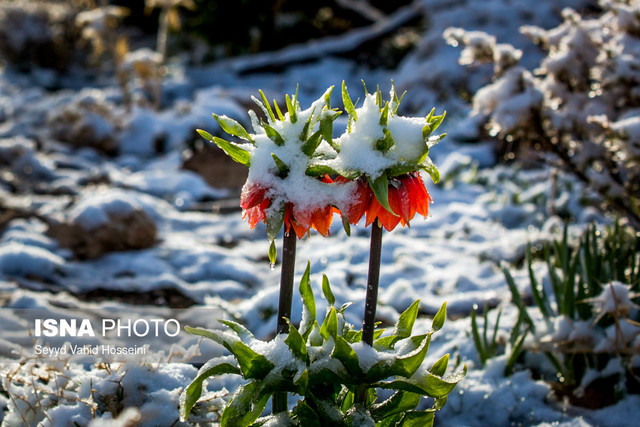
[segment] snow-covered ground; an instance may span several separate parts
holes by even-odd
[[[222,316],[242,321],[257,337],[266,338],[273,334],[278,301],[279,271],[270,267],[264,225],[251,230],[238,211],[222,214],[211,209],[219,200],[239,198],[238,190],[209,186],[199,174],[182,168],[182,152],[198,128],[216,131],[211,112],[247,123],[246,102],[262,88],[270,99],[300,88],[300,100],[304,108],[328,87],[346,81],[355,100],[362,80],[386,91],[392,78],[400,91],[408,89],[405,105],[411,115],[425,114],[434,106],[449,113],[441,129],[451,134],[429,153],[441,172],[441,183],[427,186],[434,201],[427,221],[416,217],[410,227],[384,233],[378,319],[389,326],[416,299],[421,299],[421,313],[415,332],[430,330],[431,318],[447,300],[449,317],[444,329],[434,336],[426,363],[434,363],[446,352],[470,369],[435,419],[438,426],[520,425],[609,426],[632,425],[640,403],[639,395],[629,395],[613,406],[595,410],[579,408],[554,398],[550,385],[523,371],[504,377],[505,356],[496,357],[482,369],[471,338],[470,313],[473,307],[504,305],[500,333],[507,336],[518,315],[498,263],[522,260],[527,244],[559,237],[564,221],[552,212],[567,212],[575,218],[569,233],[575,238],[591,220],[604,224],[609,220],[583,202],[591,196],[567,175],[552,179],[550,169],[519,169],[497,164],[490,141],[467,144],[455,139],[466,131],[458,124],[469,107],[456,97],[456,89],[475,90],[489,81],[490,69],[467,70],[456,63],[460,52],[446,45],[441,33],[449,26],[484,30],[514,44],[519,25],[534,24],[549,27],[558,23],[561,6],[581,6],[587,1],[455,1],[424,0],[429,24],[420,44],[395,70],[369,70],[348,59],[325,58],[316,62],[288,67],[281,73],[234,74],[232,66],[215,64],[204,69],[173,69],[164,90],[176,99],[160,112],[137,107],[128,112],[121,106],[118,84],[51,93],[35,84],[38,75],[22,76],[6,72],[0,76],[0,209],[0,327],[0,357],[29,344],[27,312],[56,313],[62,309],[78,312],[135,312],[154,304],[214,318]],[[191,363],[195,338],[142,361],[94,365],[75,358],[59,361],[35,357],[2,364],[1,418],[6,426],[35,425],[178,425],[178,397],[198,371]],[[322,274],[327,274],[338,303],[354,302],[345,314],[350,322],[359,326],[363,312],[369,249],[368,230],[361,223],[347,238],[339,221],[334,221],[329,239],[313,233],[298,243],[296,273],[299,278],[309,260],[314,294],[321,295]],[[211,409],[240,384],[236,377],[222,376],[210,379],[206,388]],[[521,290],[528,287],[528,272],[511,270]],[[211,358],[222,353],[221,347],[208,343],[199,350]],[[302,305],[295,295],[292,322],[299,322]],[[522,40],[519,46],[533,58],[540,54]],[[121,413],[116,423],[108,424],[113,413]],[[105,147],[118,153],[110,157],[102,153]],[[81,140],[80,146],[60,141]]]

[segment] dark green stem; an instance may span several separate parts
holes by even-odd
[[[279,302],[276,334],[284,333],[288,333],[288,325],[285,319],[291,319],[291,311],[295,265],[296,248],[297,238],[292,229],[289,233],[284,232],[283,245]],[[288,410],[288,400],[286,392],[277,392],[273,394],[272,407],[272,413],[274,414]]]
[[[379,279],[380,273],[380,265],[382,241],[382,235],[383,229],[377,220],[372,224],[371,233],[369,267],[366,294],[363,327],[362,341],[373,347],[374,327],[377,303]]]

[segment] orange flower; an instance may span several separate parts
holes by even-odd
[[[374,196],[370,204],[366,210],[366,226],[368,226],[378,219],[383,227],[388,231],[393,230],[399,223],[403,226],[408,225],[417,212],[425,218],[428,214],[429,203],[432,201],[418,172],[414,172],[396,177],[389,178],[388,196],[389,204],[395,215],[384,208]]]
[[[302,238],[311,228],[315,228],[318,232],[324,236],[328,236],[330,226],[332,222],[333,213],[338,211],[329,205],[308,211],[302,210],[292,203],[286,203],[284,213],[284,218],[285,232],[289,233],[292,227],[298,238]],[[252,229],[261,221],[266,223],[267,219],[267,209],[270,205],[271,201],[267,194],[267,189],[257,184],[244,189],[241,195],[241,207],[243,210],[243,219],[248,218],[249,225]],[[321,179],[324,182],[331,183],[330,177],[326,176]]]

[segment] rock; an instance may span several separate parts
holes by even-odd
[[[149,248],[155,244],[157,235],[157,228],[154,221],[131,196],[125,193],[113,191],[91,195],[76,203],[67,214],[64,221],[49,224],[48,235],[58,240],[61,246],[71,249],[78,258],[85,259],[95,259],[109,252]]]

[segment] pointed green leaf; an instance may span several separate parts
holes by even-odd
[[[224,409],[220,422],[220,427],[228,427],[247,426],[252,424],[262,413],[271,394],[263,392],[265,386],[260,382],[253,381],[239,387],[231,400]]]
[[[334,143],[333,138],[333,123],[341,113],[336,111],[328,110],[324,110],[321,116],[319,129],[323,138],[328,142],[331,147],[338,152],[340,151],[338,146]]]
[[[254,142],[249,134],[240,123],[230,118],[225,115],[220,116],[215,114],[212,114],[217,123],[220,125],[223,130],[229,134],[251,142]]]
[[[444,119],[446,115],[446,111],[444,111],[442,115],[436,116],[432,116],[432,120],[428,121],[429,125],[432,132],[434,131],[440,126]]]
[[[196,129],[197,132],[205,139],[209,141],[213,142],[213,136],[209,133],[201,129]]]
[[[398,427],[432,427],[434,422],[434,411],[407,411],[404,415],[398,424]]]
[[[446,372],[448,366],[449,358],[449,354],[447,353],[436,362],[435,362],[429,370],[432,374],[438,376],[443,377]]]
[[[306,341],[295,327],[290,322],[288,318],[286,321],[289,326],[289,332],[285,342],[291,350],[293,355],[298,359],[304,362],[308,361],[307,360],[307,352]]]
[[[268,257],[271,264],[274,265],[276,264],[277,256],[277,247],[276,249],[275,241],[271,241],[268,252]]]
[[[349,376],[354,379],[363,375],[362,371],[359,365],[359,361],[356,353],[346,340],[341,335],[337,335],[334,337],[335,341],[335,346],[333,351],[331,357],[340,361],[346,369]]]
[[[312,124],[315,125],[314,117],[315,107],[314,107],[301,132],[298,138],[302,141],[306,141],[309,137],[309,133],[312,127]]]
[[[416,408],[420,402],[422,396],[419,394],[403,391],[398,391],[382,403],[374,404],[370,410],[371,415],[376,422],[396,414],[401,414],[405,412]]]
[[[236,162],[242,164],[246,166],[250,166],[250,160],[251,156],[249,152],[240,147],[238,144],[232,143],[218,137],[212,137],[211,141],[213,142],[220,148]],[[198,130],[199,134],[205,136],[201,133],[205,131]]]
[[[321,131],[319,130],[314,133],[303,143],[302,148],[302,152],[309,157],[313,155],[319,145],[321,141]]]
[[[280,121],[284,121],[284,116],[276,100],[274,98],[273,102],[274,104],[274,108],[277,116]]]
[[[296,386],[298,390],[298,394],[302,395],[303,396],[305,395],[308,388],[309,380],[309,374],[307,369],[306,369],[294,377],[293,382],[295,386]]]
[[[420,304],[420,300],[417,300],[412,303],[410,307],[405,310],[399,317],[398,322],[397,322],[394,335],[398,336],[400,339],[407,338],[411,335],[412,330],[418,315]]]
[[[345,109],[349,115],[349,124],[352,120],[357,122],[357,115],[356,110],[347,90],[345,80],[342,83],[342,94],[343,102]],[[350,129],[350,124],[349,127]]]
[[[302,321],[300,325],[300,331],[305,338],[308,337],[312,329],[316,323],[316,307],[315,298],[310,283],[310,263],[308,263],[299,285],[299,291],[303,305],[303,310]]]
[[[330,306],[334,305],[336,300],[331,290],[329,281],[326,275],[323,275],[322,284],[322,291]]]
[[[288,94],[285,96],[286,104],[290,119],[292,123],[296,123],[297,121],[297,117],[296,110]]]
[[[324,319],[322,324],[320,328],[320,334],[326,341],[330,336],[334,338],[334,340],[337,335],[338,327],[337,312],[335,307],[331,307]]]
[[[219,344],[223,345],[223,332],[219,330],[209,330],[200,328],[196,328],[188,326],[185,326],[185,331],[191,334],[205,337],[211,339]]]
[[[387,102],[381,112],[381,114],[379,124],[382,126],[386,126],[388,122],[389,110],[389,102]]]
[[[388,195],[388,189],[389,183],[386,174],[382,173],[384,174],[381,175],[373,181],[368,177],[368,182],[371,189],[379,203],[389,212],[396,216],[398,215],[393,212],[389,204]]]
[[[265,131],[268,137],[278,146],[282,146],[285,142],[282,136],[271,126],[267,123],[263,121],[261,124]]]
[[[298,402],[296,406],[293,410],[294,418],[297,422],[295,425],[298,425],[308,427],[322,427],[322,421],[320,417],[316,411],[303,400]]]
[[[446,308],[447,304],[445,301],[435,316],[432,322],[432,328],[435,332],[436,331],[440,330],[443,326],[445,322],[446,318]]]
[[[347,236],[350,237],[351,230],[351,226],[347,217],[345,216],[341,216],[341,220],[343,227],[344,230]]]
[[[427,156],[420,164],[421,169],[428,173],[435,185],[436,184],[440,181],[440,174],[436,166],[431,159]]]
[[[244,326],[236,322],[229,320],[219,320],[219,322],[225,325],[234,331],[238,336],[244,343],[248,344],[255,339],[254,335]]]
[[[394,146],[395,142],[389,130],[385,128],[383,130],[384,137],[377,140],[375,144],[375,149],[383,153],[387,152]]]
[[[475,345],[479,358],[481,365],[485,364],[488,357],[487,352],[481,339],[478,328],[476,318],[476,308],[475,304],[471,313],[471,329],[473,341]]]
[[[241,371],[236,365],[228,362],[229,357],[219,357],[210,360],[200,369],[196,377],[180,395],[180,419],[184,422],[188,418],[192,408],[200,397],[202,393],[202,384],[204,380],[212,376],[226,374],[235,374],[240,375]]]
[[[267,115],[270,120],[270,123],[274,123],[276,120],[274,114],[272,110],[269,102],[262,90],[259,90],[260,95]]]
[[[274,153],[271,154],[278,171],[277,176],[282,179],[285,179],[288,175],[290,171],[290,168]]]

